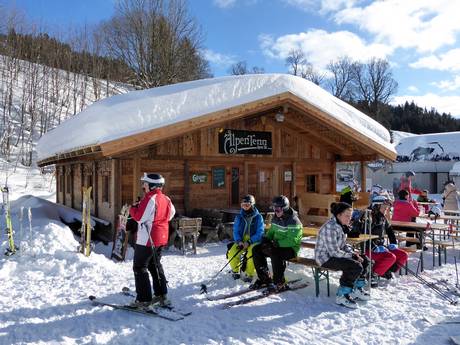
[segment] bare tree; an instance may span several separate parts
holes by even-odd
[[[369,112],[377,117],[380,109],[380,104],[387,104],[390,98],[397,90],[398,85],[392,74],[388,61],[383,59],[372,58],[365,64],[353,64],[353,77],[356,88],[356,92],[355,96],[357,101],[365,106]]]
[[[286,67],[287,65],[289,69],[289,73],[294,75],[299,76],[316,84],[316,85],[320,85],[324,78],[324,74],[318,72],[308,60],[305,56],[304,52],[300,49],[296,49],[290,51],[288,56],[285,61]]]
[[[299,75],[302,68],[307,62],[305,55],[301,49],[296,49],[290,51],[288,56],[285,61],[286,66],[289,68],[291,74],[298,76]]]
[[[239,61],[235,63],[230,67],[228,72],[232,75],[236,75],[255,74],[261,74],[265,73],[265,72],[264,68],[255,66],[251,67],[253,68],[248,68],[247,63],[247,62],[243,60],[244,61]]]
[[[349,101],[353,99],[354,88],[353,79],[354,63],[347,57],[342,57],[336,61],[332,61],[328,64],[327,69],[333,76],[327,80],[327,86],[331,92],[334,96]]]
[[[189,15],[184,0],[119,0],[113,17],[102,25],[107,50],[113,58],[123,60],[135,73],[135,83],[141,87],[153,87],[195,79],[199,77],[206,77],[210,75],[206,68],[206,64],[199,53],[200,43],[200,32],[195,22]],[[197,65],[191,65],[190,61],[198,61]]]

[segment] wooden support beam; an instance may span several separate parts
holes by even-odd
[[[136,154],[133,158],[133,174],[132,185],[133,189],[132,200],[133,202],[137,201],[137,200],[140,195],[139,190],[140,192],[140,179],[141,175],[140,168],[140,158],[138,154]]]

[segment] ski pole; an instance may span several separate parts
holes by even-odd
[[[208,285],[222,272],[237,255],[241,253],[242,249],[241,247],[228,261],[220,270],[217,274],[210,279],[207,284],[201,284],[200,293],[207,293],[207,285]]]
[[[449,302],[449,303],[453,305],[457,305],[457,301],[453,299],[431,282],[428,281],[422,277],[416,274],[415,272],[408,268],[407,271],[419,280],[421,283],[430,288],[434,291],[445,300]]]
[[[456,256],[454,256],[454,260],[456,272],[456,287],[458,288],[460,287],[459,284],[459,278],[457,265]]]
[[[21,257],[23,250],[23,242],[24,244],[23,237],[23,219],[24,207],[22,206],[20,207],[19,220],[19,224],[20,228],[19,233],[19,254]]]

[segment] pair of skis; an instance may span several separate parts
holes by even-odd
[[[80,231],[80,239],[79,252],[89,257],[91,253],[91,233],[92,229],[91,224],[91,196],[92,186],[88,187],[83,187],[82,192],[82,223]]]
[[[9,190],[8,186],[1,187],[3,202],[3,206],[5,215],[6,227],[6,232],[8,240],[8,247],[5,252],[5,255],[10,256],[15,254],[18,249],[14,242],[14,233],[12,225],[11,216],[11,212],[9,196]]]
[[[165,319],[172,321],[178,321],[183,319],[187,316],[191,315],[191,312],[182,310],[170,305],[166,306],[162,306],[154,305],[147,308],[139,308],[128,305],[122,304],[117,304],[105,302],[98,299],[94,296],[89,296],[89,299],[92,301],[93,305],[104,306],[108,306],[116,310],[123,310],[138,313],[146,316],[150,316],[157,317]],[[122,294],[126,296],[134,297],[134,295],[129,288],[125,287],[122,290]]]
[[[287,289],[285,289],[278,291],[277,290],[273,291],[264,290],[264,288],[258,289],[244,289],[227,294],[220,295],[212,297],[207,297],[208,300],[213,301],[225,300],[231,298],[242,296],[249,293],[253,292],[257,293],[252,296],[245,297],[232,301],[221,304],[222,308],[226,309],[230,308],[234,306],[247,304],[270,296],[282,293],[288,291],[293,291],[305,288],[309,285],[307,282],[301,282],[301,279],[296,279],[291,281],[287,285]]]
[[[125,204],[122,208],[118,217],[118,223],[114,233],[113,244],[111,255],[111,259],[112,258],[118,261],[124,261],[128,245],[128,234],[126,230],[126,226],[129,215],[129,209],[130,209],[129,205]]]

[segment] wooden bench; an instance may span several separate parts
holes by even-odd
[[[177,234],[181,241],[181,249],[184,256],[186,253],[186,247],[185,245],[187,236],[192,238],[192,245],[194,254],[198,253],[196,249],[197,245],[197,241],[200,233],[201,228],[202,220],[201,218],[180,218],[178,221],[178,226],[176,230]]]
[[[202,218],[201,230],[201,234],[205,237],[205,242],[215,242],[219,241],[219,236],[223,231],[224,228],[222,220],[223,220],[223,213],[216,209],[194,209],[192,212],[192,218]]]
[[[330,295],[329,272],[330,271],[339,271],[339,270],[328,268],[323,267],[317,264],[315,260],[310,258],[301,257],[297,257],[289,260],[289,262],[306,266],[311,267],[313,274],[315,282],[315,287],[316,297],[318,297],[320,292],[320,281],[326,280],[327,292],[328,298]]]

